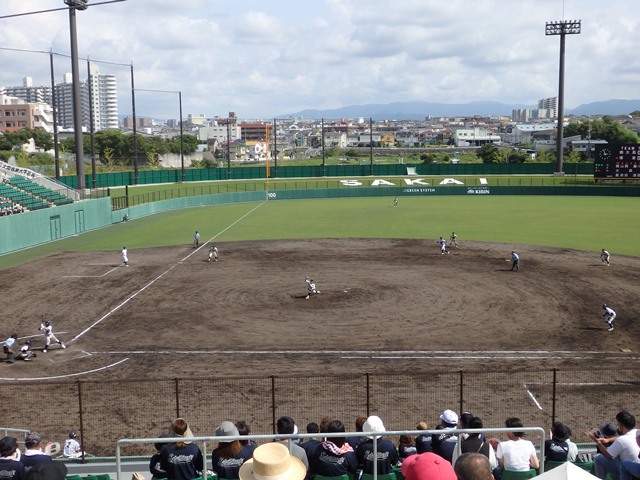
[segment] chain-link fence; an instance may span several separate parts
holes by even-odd
[[[282,415],[292,416],[302,433],[307,423],[320,421],[325,416],[342,420],[348,429],[355,430],[354,421],[358,416],[379,415],[389,430],[413,429],[422,420],[433,429],[441,412],[446,409],[472,413],[482,418],[485,427],[502,427],[506,418],[517,415],[528,426],[548,428],[555,419],[572,427],[575,441],[585,440],[580,432],[612,420],[620,409],[634,414],[640,411],[637,370],[599,370],[577,371],[546,370],[542,371],[501,371],[342,375],[294,377],[230,378],[188,378],[153,380],[53,382],[4,384],[0,397],[5,407],[4,426],[39,430],[46,440],[62,442],[70,430],[78,431],[85,452],[94,455],[113,455],[115,442],[120,438],[154,437],[167,430],[172,420],[180,416],[187,419],[195,435],[211,435],[222,420],[246,420],[254,434],[275,434],[275,421]],[[128,455],[150,453],[137,451],[142,446],[131,446]]]

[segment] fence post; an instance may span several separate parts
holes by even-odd
[[[77,382],[78,401],[79,411],[79,427],[80,431],[81,457],[81,462],[84,463],[85,457],[85,440],[83,419],[82,396],[82,392],[81,383],[79,379]]]
[[[367,373],[365,374],[366,378],[366,414],[368,418],[370,415],[370,375],[371,374]]]
[[[275,434],[276,432],[276,404],[275,381],[275,377],[273,374],[271,377],[271,395],[272,417],[272,433]]]
[[[556,420],[556,397],[557,375],[557,370],[555,367],[553,370],[552,392],[552,425]]]
[[[461,415],[464,411],[464,386],[463,388],[464,382],[464,372],[460,369],[459,376],[459,393],[460,391],[459,404],[460,408],[459,411]]]
[[[177,377],[174,380],[175,402],[176,400],[176,418],[181,418],[180,416],[179,385],[179,381]]]

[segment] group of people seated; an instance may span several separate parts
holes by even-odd
[[[13,203],[9,206],[3,206],[0,210],[0,216],[4,216],[22,213],[26,211],[26,210],[23,206],[18,203]],[[0,195],[0,203],[2,198]]]
[[[516,429],[525,427],[519,418],[511,417],[504,422],[509,430],[505,439],[489,438],[479,432],[466,434],[450,433],[455,429],[483,429],[482,419],[469,413],[458,416],[453,410],[444,410],[434,428],[437,432],[414,436],[400,435],[397,445],[384,436],[386,429],[379,416],[357,417],[355,426],[359,436],[346,436],[347,429],[342,421],[326,417],[318,423],[309,423],[306,428],[308,434],[317,434],[317,437],[289,441],[289,437],[259,446],[252,441],[240,438],[251,433],[245,422],[224,421],[216,428],[215,437],[231,437],[228,442],[221,439],[211,455],[210,463],[203,457],[198,447],[187,439],[193,435],[186,421],[180,418],[173,421],[170,432],[163,432],[163,437],[184,437],[184,442],[155,444],[157,452],[150,461],[150,470],[155,480],[163,478],[185,480],[196,478],[207,467],[221,479],[253,480],[253,475],[270,456],[279,456],[283,450],[273,445],[280,443],[285,447],[287,468],[298,473],[298,477],[289,479],[277,477],[272,480],[298,480],[347,475],[351,478],[365,479],[376,471],[378,475],[393,475],[400,471],[406,480],[499,480],[508,471],[536,473],[540,466],[539,457],[533,442],[525,438],[526,434]],[[599,452],[595,457],[578,453],[578,446],[571,441],[572,430],[561,422],[554,422],[544,443],[544,457],[546,462],[588,462],[593,465],[596,476],[604,480],[607,474],[614,480],[629,480],[640,475],[640,440],[633,415],[623,411],[616,416],[617,425],[610,425],[585,433],[596,445]],[[277,420],[277,434],[291,436],[299,433],[292,418],[284,416]],[[425,422],[421,422],[415,430],[430,430]],[[270,480],[269,475],[259,474],[259,480]]]

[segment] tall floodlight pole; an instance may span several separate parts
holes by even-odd
[[[135,89],[134,74],[133,63],[131,63],[130,68],[131,86],[132,108],[132,117],[133,125],[132,123],[133,141],[133,148],[134,178],[134,184],[138,185],[139,181],[138,158],[137,130],[136,110],[135,105]]]
[[[184,182],[185,180],[184,151],[183,144],[183,125],[182,102],[182,95],[180,90],[179,93],[179,110],[180,120],[179,118],[180,124],[180,145],[181,167],[181,181]]]
[[[81,191],[85,189],[84,166],[83,136],[82,127],[82,116],[81,95],[77,40],[76,17],[76,10],[86,10],[87,6],[87,0],[63,0],[69,7],[70,40],[72,71],[72,98],[74,121],[74,129],[76,152],[77,184],[77,188]]]
[[[326,171],[325,150],[325,133],[324,122],[324,118],[322,118],[321,121],[321,126],[322,144],[321,142],[322,150],[322,177],[326,176]]]
[[[60,168],[59,147],[58,140],[57,109],[55,85],[54,63],[53,58],[53,53],[51,50],[50,55],[50,64],[51,84],[51,88],[52,96],[51,96],[53,116],[53,127],[54,149],[55,176],[56,180],[60,181]]]
[[[555,175],[562,175],[563,171],[563,132],[564,110],[564,75],[565,53],[565,36],[568,34],[581,34],[581,20],[562,21],[554,21],[546,23],[545,33],[547,36],[552,35],[560,35],[559,81],[558,104],[557,117],[558,115],[556,150],[556,160]]]

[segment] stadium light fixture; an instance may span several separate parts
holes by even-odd
[[[546,22],[545,33],[548,36],[560,36],[559,82],[558,95],[558,104],[557,113],[558,119],[557,128],[556,151],[556,160],[555,175],[563,175],[563,138],[564,96],[564,74],[565,52],[565,36],[568,34],[581,34],[581,20],[563,20],[557,21]]]

